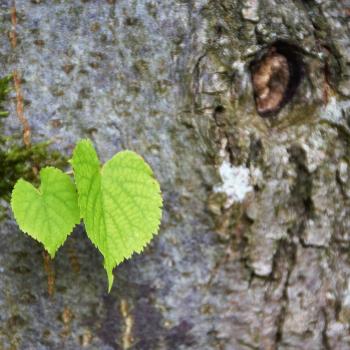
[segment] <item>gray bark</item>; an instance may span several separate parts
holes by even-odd
[[[349,251],[350,229],[350,171],[349,167],[350,91],[349,2],[329,0],[223,0],[219,1],[147,0],[88,1],[72,0],[17,0],[17,47],[10,44],[12,0],[1,0],[0,73],[4,75],[16,69],[21,73],[26,116],[31,126],[33,141],[53,140],[53,147],[69,155],[78,138],[90,137],[104,162],[121,149],[132,149],[139,153],[151,164],[163,190],[164,212],[160,233],[144,253],[117,267],[115,285],[109,295],[101,256],[86,238],[82,227],[76,229],[54,259],[55,293],[49,297],[41,246],[20,232],[11,216],[0,225],[0,345],[1,349],[281,349],[350,349],[350,268]],[[249,64],[270,46],[279,41],[289,42],[303,61],[302,79],[294,95],[276,116],[262,117],[256,112]],[[11,113],[5,122],[6,134],[16,134],[23,129],[16,115],[15,96],[13,92],[7,106]]]

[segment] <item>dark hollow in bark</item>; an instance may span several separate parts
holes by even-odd
[[[277,115],[280,110],[292,99],[305,73],[305,65],[302,58],[301,49],[296,46],[285,41],[276,41],[276,42],[260,51],[250,65],[251,75],[257,112],[263,117],[271,117]]]

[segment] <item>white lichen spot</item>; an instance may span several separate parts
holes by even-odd
[[[244,19],[254,22],[258,22],[259,20],[258,10],[259,8],[259,1],[255,0],[246,0],[244,6],[242,10],[242,15]]]
[[[346,184],[348,180],[348,165],[346,161],[343,160],[339,162],[338,168],[339,178],[343,184]]]
[[[242,91],[246,89],[250,83],[250,76],[247,71],[246,63],[240,60],[235,60],[232,65],[232,69],[239,78],[238,77],[237,82],[239,79],[240,83],[240,88]]]
[[[306,155],[306,165],[309,172],[314,172],[322,163],[326,158],[326,154],[324,150],[324,138],[322,134],[318,131],[317,131],[307,138],[302,145]]]
[[[336,123],[339,123],[343,117],[343,111],[349,108],[350,108],[350,101],[338,101],[333,95],[328,103],[324,108],[321,114],[322,118]]]
[[[234,61],[232,65],[232,69],[234,70],[241,75],[244,75],[245,73],[245,62],[244,62],[240,60],[235,60],[237,61]]]
[[[235,202],[242,202],[248,192],[252,191],[252,187],[250,183],[250,173],[249,169],[243,166],[235,166],[231,165],[229,161],[224,160],[219,169],[219,172],[223,183],[214,187],[214,192],[226,193],[227,199],[225,206],[226,209],[231,206]]]
[[[272,260],[267,258],[265,259],[259,260],[252,263],[252,267],[254,271],[257,276],[267,276],[271,274],[272,268]]]

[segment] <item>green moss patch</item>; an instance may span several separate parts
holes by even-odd
[[[11,89],[10,83],[12,78],[10,75],[0,79],[0,198],[9,201],[12,189],[15,183],[20,177],[35,183],[37,180],[37,171],[44,166],[51,165],[62,169],[67,163],[67,159],[59,152],[49,148],[50,142],[44,142],[33,144],[30,148],[23,146],[22,137],[20,133],[8,136],[3,136],[2,123],[2,118],[8,117],[8,112],[4,106],[4,104],[8,97],[8,94]]]

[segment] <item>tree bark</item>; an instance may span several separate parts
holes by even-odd
[[[82,227],[75,229],[52,263],[43,258],[43,247],[20,232],[6,203],[9,216],[0,226],[0,349],[216,349],[350,349],[350,268],[349,251],[350,229],[350,51],[350,2],[327,0],[188,0],[70,0],[2,0],[0,6],[0,74],[16,73],[17,83],[7,102],[10,115],[4,122],[5,134],[20,134],[27,119],[24,141],[53,141],[52,147],[69,156],[77,139],[87,137],[93,140],[103,162],[121,149],[133,149],[151,164],[163,190],[164,210],[160,233],[145,251],[115,269],[115,285],[109,295],[101,255],[88,241]]]

